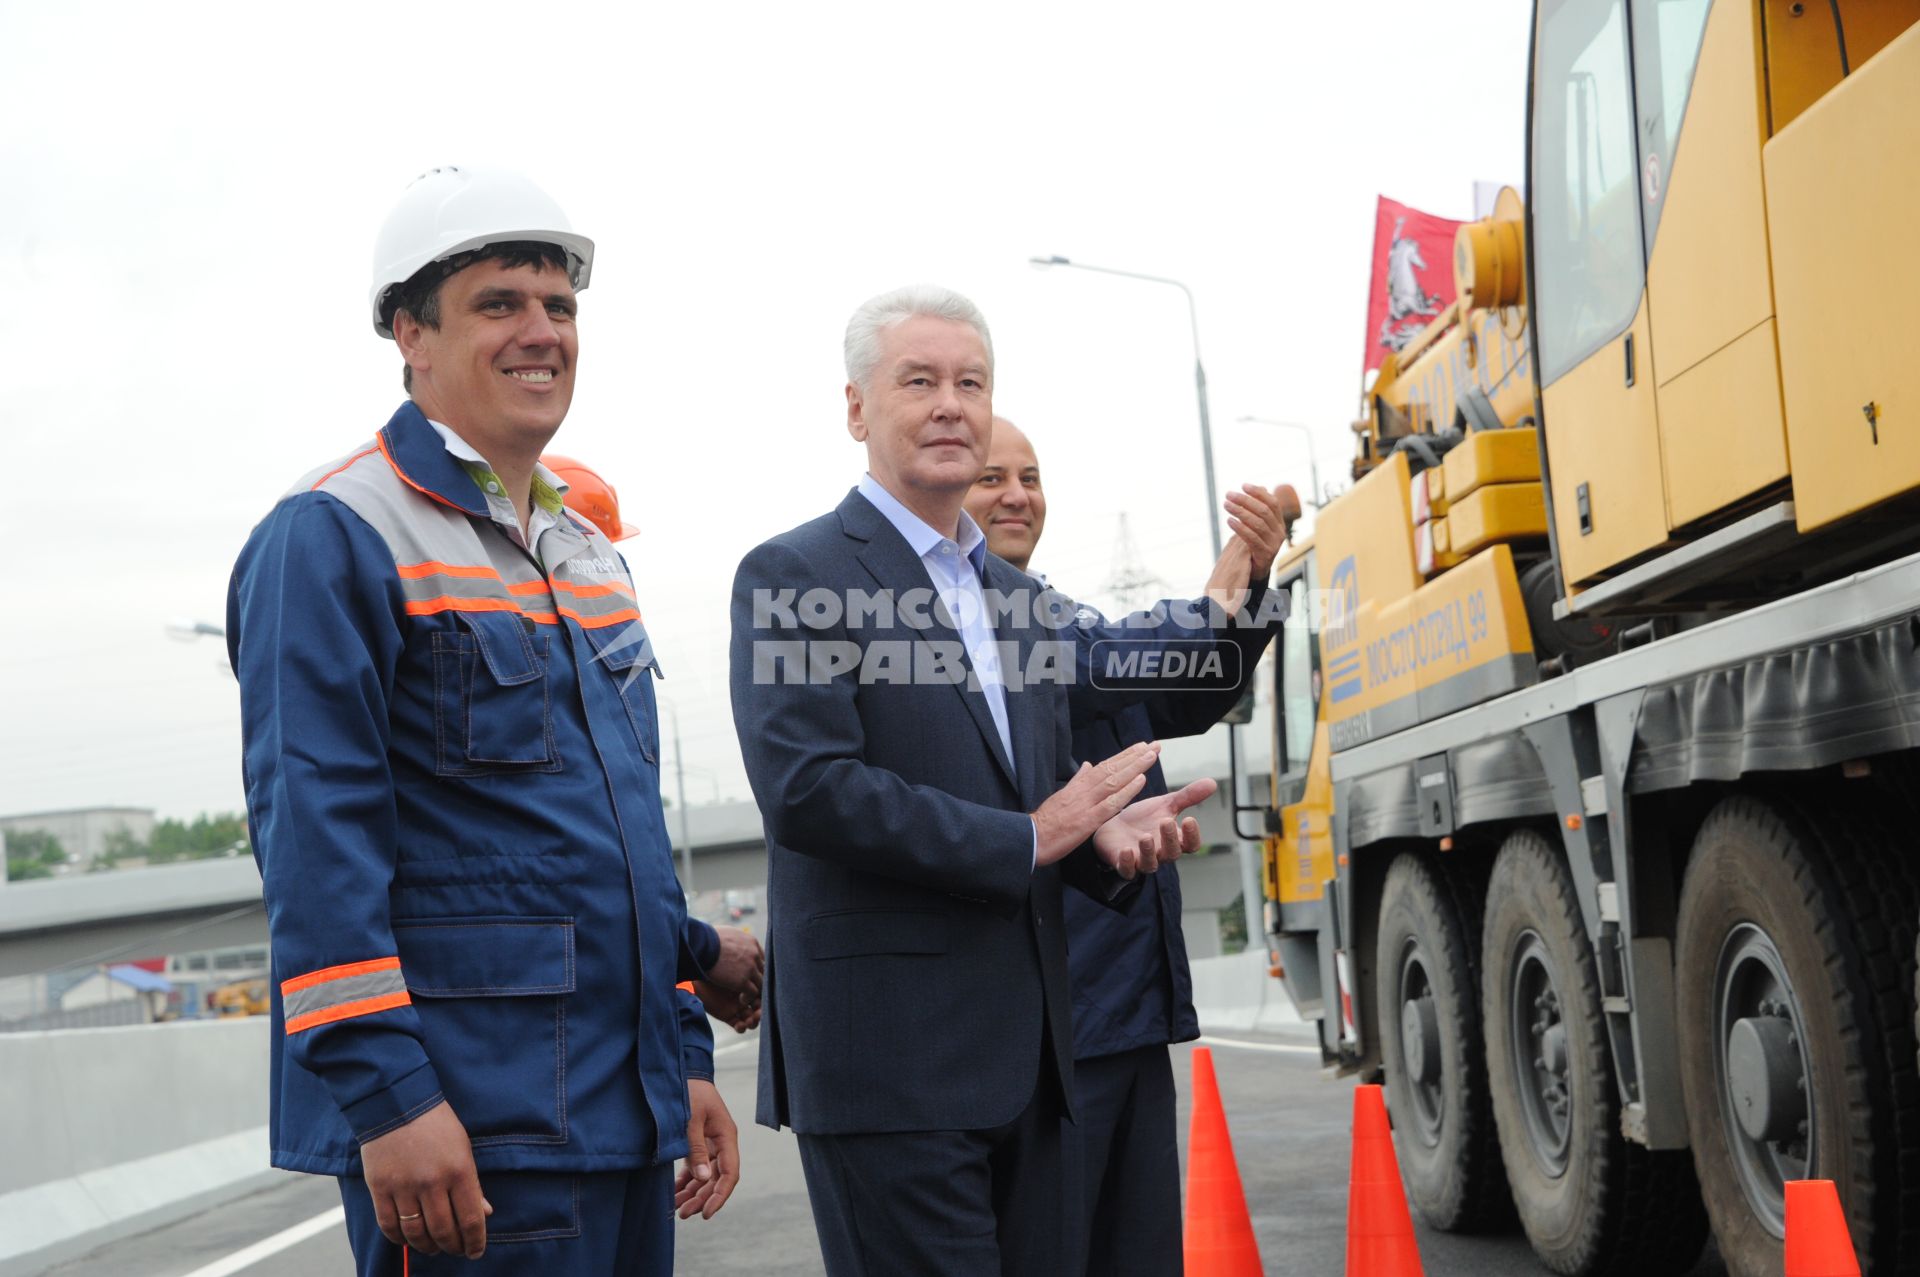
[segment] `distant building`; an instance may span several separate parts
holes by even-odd
[[[127,1007],[128,1021],[116,1018],[112,1022],[153,1022],[167,1017],[169,997],[174,985],[164,977],[134,965],[118,965],[97,970],[71,986],[59,997],[59,1009],[64,1012],[73,1012],[120,1003],[134,1003],[138,1008]]]
[[[101,1027],[240,1013],[232,1005],[224,1011],[214,1003],[223,989],[236,1005],[265,1014],[270,955],[265,942],[222,947],[162,956],[124,959],[116,964],[62,968],[34,975],[0,978],[0,1033],[29,1030]],[[239,988],[256,985],[242,998]]]
[[[109,837],[122,830],[135,842],[144,845],[150,841],[155,824],[155,812],[151,809],[129,807],[95,807],[0,816],[0,834],[43,832],[55,837],[74,860],[69,872],[84,872],[105,849]]]

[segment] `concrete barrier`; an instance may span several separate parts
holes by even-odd
[[[267,1135],[268,1022],[264,1016],[249,1019],[0,1034],[0,1142],[10,1153],[0,1160],[0,1277],[24,1277],[113,1240],[163,1225],[272,1182],[283,1173],[269,1170]]]
[[[266,1127],[269,1029],[265,1016],[244,1019],[0,1034],[0,1144],[10,1155],[0,1158],[0,1277],[25,1277],[122,1237],[158,1227],[277,1181],[284,1174],[269,1169]],[[1297,1014],[1281,982],[1268,976],[1264,951],[1193,960],[1194,1001],[1204,1032],[1274,1032],[1305,1038],[1313,1031]]]
[[[1282,981],[1269,975],[1268,955],[1262,950],[1250,949],[1237,954],[1191,960],[1193,999],[1202,1032],[1235,1031],[1275,1032],[1304,1038],[1313,1035],[1314,1027],[1301,1019]]]

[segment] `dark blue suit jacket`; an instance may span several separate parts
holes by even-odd
[[[1021,689],[1009,673],[1007,712],[1014,759],[1007,759],[982,692],[964,686],[826,672],[834,659],[926,658],[929,643],[958,643],[949,625],[916,628],[903,613],[850,625],[846,617],[791,607],[795,596],[820,588],[839,598],[931,589],[925,566],[897,530],[856,490],[833,512],[761,544],[742,561],[733,586],[731,685],[734,718],[769,845],[770,936],[757,1120],[811,1134],[983,1129],[1013,1121],[1045,1083],[1070,1097],[1071,1037],[1061,898],[1062,873],[1105,897],[1113,884],[1086,847],[1055,868],[1033,871],[1032,812],[1073,772],[1065,688],[1053,681]],[[1002,661],[1026,669],[1035,644],[1059,638],[1043,628],[1000,625],[998,638],[1017,647]],[[983,580],[989,591],[1032,593],[1032,579],[989,554]],[[793,665],[795,644],[810,644],[816,669]]]

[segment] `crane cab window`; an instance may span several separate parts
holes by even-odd
[[[1639,193],[1625,0],[1542,0],[1536,46],[1532,173],[1535,207],[1535,270],[1541,386],[1549,385],[1627,328],[1639,308],[1645,274],[1639,215]]]
[[[1634,0],[1632,16],[1641,163],[1641,183],[1645,212],[1645,242],[1649,256],[1672,170],[1711,0]]]
[[[1319,691],[1318,637],[1314,614],[1315,580],[1313,556],[1309,554],[1300,573],[1281,584],[1289,591],[1289,612],[1280,638],[1276,672],[1275,702],[1278,712],[1275,770],[1278,777],[1304,774],[1312,750]]]

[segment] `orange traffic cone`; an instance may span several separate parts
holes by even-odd
[[[1424,1277],[1408,1205],[1405,1199],[1381,1087],[1373,1084],[1355,1088],[1354,1137],[1348,1219],[1347,1277]]]
[[[1192,1102],[1188,1157],[1187,1206],[1184,1241],[1184,1257],[1186,1277],[1265,1277],[1234,1155],[1209,1047],[1193,1049]]]
[[[1785,1187],[1785,1277],[1860,1277],[1861,1272],[1834,1182],[1828,1180],[1787,1181]]]

